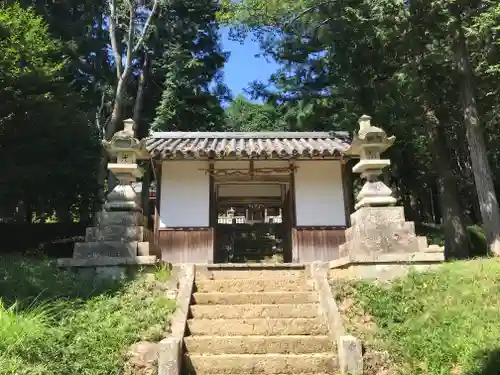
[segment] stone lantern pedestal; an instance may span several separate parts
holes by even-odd
[[[390,165],[390,160],[380,158],[381,153],[394,144],[395,137],[388,137],[383,130],[370,124],[370,117],[365,115],[359,121],[360,129],[347,152],[351,155],[360,155],[360,160],[353,168],[353,172],[360,173],[365,182],[356,198],[355,211],[351,216],[351,227],[346,230],[346,243],[339,247],[340,257],[354,257],[358,258],[367,257],[375,260],[378,255],[390,253],[414,253],[428,250],[427,239],[423,237],[416,237],[414,223],[405,220],[403,207],[395,206],[397,202],[393,196],[390,188],[378,179],[384,168]]]
[[[112,160],[116,157],[116,163],[108,163],[108,168],[117,179],[118,183],[108,195],[102,211],[97,214],[97,226],[87,228],[84,242],[75,244],[73,258],[58,259],[58,266],[63,267],[71,267],[98,277],[115,278],[123,278],[133,266],[142,266],[155,265],[160,255],[159,249],[154,243],[153,233],[146,228],[147,220],[143,215],[138,196],[132,186],[135,181],[142,176],[142,172],[137,163],[137,158],[149,157],[141,141],[135,138],[133,120],[125,120],[124,125],[124,130],[117,132],[109,142],[102,142]]]

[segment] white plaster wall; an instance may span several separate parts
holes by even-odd
[[[167,161],[162,163],[162,170],[160,212],[160,227],[205,227],[209,226],[209,202],[210,200],[209,175],[199,169],[208,169],[208,164],[204,161]]]
[[[295,175],[295,192],[297,223],[298,226],[342,226],[346,225],[342,180],[341,173],[341,165],[340,161],[331,160],[324,160],[316,161],[312,160],[310,161],[298,161],[296,165],[298,168]]]
[[[218,189],[218,193],[219,197],[280,197],[282,192],[280,185],[262,184],[227,184],[225,185],[221,184]]]
[[[215,169],[249,169],[250,163],[248,160],[224,160],[222,161],[215,161],[214,166]]]
[[[288,160],[255,160],[254,165],[255,168],[285,168],[289,166],[289,164]]]

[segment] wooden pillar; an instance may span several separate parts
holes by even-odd
[[[296,210],[296,204],[295,183],[295,165],[294,161],[291,161],[290,165],[292,168],[290,175],[290,181],[291,207],[291,219],[292,227],[296,227],[297,223]]]
[[[218,260],[218,256],[219,255],[215,254],[217,248],[216,243],[216,229],[218,221],[218,213],[216,197],[215,183],[215,179],[213,175],[214,167],[214,162],[210,160],[209,167],[209,225],[211,229],[212,235],[212,252],[211,259],[206,260],[209,263],[213,263]]]
[[[343,191],[344,205],[345,214],[346,226],[350,227],[350,216],[354,211],[354,187],[353,183],[354,181],[353,177],[352,168],[357,160],[351,159],[347,159],[341,160],[341,171]]]
[[[155,203],[154,207],[155,207],[154,230],[154,234],[156,243],[158,243],[159,238],[160,218],[161,193],[161,185],[162,173],[161,162],[157,162],[153,167],[155,170],[156,188]]]
[[[297,263],[300,261],[299,257],[299,253],[297,237],[297,231],[296,227],[297,223],[296,210],[296,205],[295,182],[295,164],[293,160],[291,160],[290,163],[291,170],[290,175],[290,187],[289,193],[290,197],[289,201],[290,217],[291,243],[292,251],[292,263]]]
[[[210,161],[209,166],[209,226],[213,228],[214,228],[217,223],[217,206],[216,199],[215,182],[213,174],[214,167],[214,163]]]
[[[150,217],[150,203],[149,205],[150,197],[150,189],[152,169],[151,163],[148,160],[143,177],[142,183],[141,198],[141,203],[143,214],[147,219],[147,223],[149,223]],[[149,226],[148,229],[152,229]]]

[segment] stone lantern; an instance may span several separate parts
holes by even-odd
[[[142,211],[138,196],[132,186],[135,181],[143,175],[143,170],[137,165],[137,158],[145,153],[144,146],[135,136],[135,125],[132,119],[124,120],[124,129],[115,133],[109,142],[103,141],[104,146],[111,158],[116,158],[116,163],[108,163],[108,168],[116,177],[119,183],[114,188],[108,195],[104,208],[107,211]]]
[[[391,189],[378,179],[384,168],[390,165],[390,159],[381,159],[380,154],[393,145],[395,140],[394,136],[388,137],[381,128],[371,125],[369,116],[365,115],[359,119],[359,131],[354,137],[353,142],[345,154],[359,156],[360,160],[352,169],[354,173],[359,173],[365,181],[364,185],[356,198],[357,202],[355,206],[356,211],[351,215],[351,226],[345,230],[346,242],[339,247],[339,255],[354,257],[361,256],[376,257],[383,253],[414,253],[427,250],[427,242],[425,237],[416,237],[414,223],[405,221],[404,210],[402,206],[396,206],[397,201],[392,195]]]
[[[147,159],[149,155],[144,147],[144,143],[135,138],[133,120],[124,120],[124,129],[115,133],[110,141],[103,141],[103,145],[111,158],[117,160],[108,164],[108,169],[116,176],[118,183],[108,195],[102,211],[97,213],[97,225],[86,228],[85,242],[76,242],[72,258],[58,258],[58,266],[63,267],[70,267],[98,278],[106,278],[121,279],[127,276],[131,270],[137,270],[137,267],[155,266],[161,251],[152,239],[154,234],[146,227],[147,219],[143,216],[139,199],[132,185],[143,173],[137,163],[137,159]]]
[[[366,181],[356,199],[355,209],[372,206],[390,206],[396,204],[396,200],[392,195],[391,189],[378,179],[382,173],[384,168],[389,166],[391,163],[389,159],[381,159],[380,154],[394,144],[395,136],[387,137],[386,132],[379,128],[370,124],[371,116],[363,115],[359,121],[360,128],[358,133],[354,138],[350,147],[345,153],[349,155],[360,155],[360,161],[353,167],[352,172],[360,174]]]

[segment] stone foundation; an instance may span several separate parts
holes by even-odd
[[[160,249],[147,239],[153,238],[151,232],[145,228],[146,218],[138,212],[126,211],[104,211],[99,213],[97,218],[98,226],[87,228],[85,242],[75,244],[73,258],[64,258],[58,259],[58,267],[71,268],[77,272],[89,277],[99,279],[113,279],[118,280],[128,278],[138,271],[150,268],[154,270],[160,255]]]
[[[62,268],[68,268],[87,278],[100,279],[125,280],[132,277],[140,272],[155,272],[158,265],[158,260],[156,256],[138,256],[136,257],[128,257],[124,258],[116,257],[104,257],[83,259],[79,258],[61,258],[57,260],[58,266]]]
[[[412,253],[423,251],[427,248],[427,241],[425,237],[416,237],[414,223],[405,221],[404,211],[403,207],[388,207],[361,207],[351,215],[351,227],[346,230],[346,243],[339,247],[340,256],[369,256],[373,254],[388,253]]]

